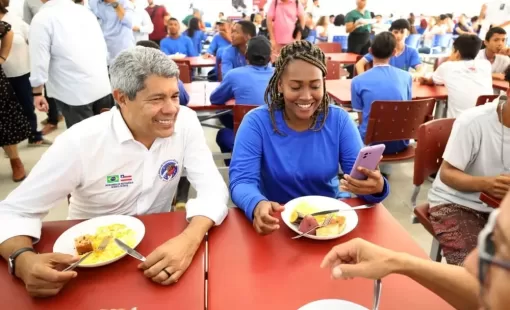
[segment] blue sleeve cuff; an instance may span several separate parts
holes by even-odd
[[[253,222],[254,216],[254,212],[256,207],[258,203],[264,200],[268,200],[263,196],[264,195],[258,194],[251,198],[249,198],[246,209],[244,210],[246,217],[251,221],[249,222]]]
[[[389,183],[387,179],[383,177],[384,181],[384,184],[383,189],[380,193],[371,195],[366,195],[359,197],[370,203],[379,203],[383,201],[388,196],[390,192],[390,188]]]

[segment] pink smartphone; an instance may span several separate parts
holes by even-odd
[[[375,170],[380,161],[380,159],[385,149],[385,144],[377,144],[379,145],[368,146],[361,149],[358,155],[355,163],[351,171],[350,176],[355,179],[362,180],[366,180],[367,176],[357,170],[359,166],[366,168],[370,170]]]

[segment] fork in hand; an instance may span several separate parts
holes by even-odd
[[[92,251],[91,251],[82,256],[78,261],[72,264],[63,270],[64,272],[67,271],[71,271],[73,270],[91,254],[94,252]],[[101,243],[97,249],[99,251],[104,251],[107,246],[108,245],[111,238],[112,237],[108,236],[104,238]]]
[[[308,231],[306,232],[301,233],[298,235],[291,238],[292,239],[298,239],[302,237],[319,228],[324,227],[330,224],[331,221],[335,214],[331,214],[327,216],[321,225],[317,225]]]

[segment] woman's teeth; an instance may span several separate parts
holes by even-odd
[[[167,125],[172,123],[172,120],[157,120],[158,123],[162,124]]]
[[[309,109],[312,105],[312,103],[308,103],[310,104],[297,104],[299,108],[300,107],[302,109]]]

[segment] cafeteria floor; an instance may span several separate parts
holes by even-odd
[[[410,198],[414,187],[412,183],[413,169],[413,162],[395,165],[390,179],[391,189],[391,195],[382,203],[400,223],[413,237],[428,254],[431,246],[432,239],[431,235],[419,224],[411,224],[410,219],[411,215]],[[0,200],[3,200],[10,192],[16,188],[17,184],[11,181],[11,170],[9,164],[9,160],[2,155],[0,157]],[[26,141],[19,144],[19,153],[27,171],[31,170],[47,148],[45,147],[28,147]],[[64,220],[67,216],[67,199],[63,199],[58,204],[45,218],[45,220]],[[219,152],[215,139],[217,130],[207,127],[203,127],[210,149],[214,152]],[[418,200],[418,204],[426,201],[427,193],[431,183],[427,181],[422,187]],[[53,140],[61,133],[65,130],[65,124],[61,122],[58,130],[47,136],[49,139]],[[228,171],[222,170],[223,177],[228,183]],[[38,119],[41,120],[45,118],[44,114],[38,112]],[[195,193],[191,188],[190,197],[194,197]],[[223,161],[218,161],[216,165],[223,165]],[[228,206],[233,206],[232,201]]]

